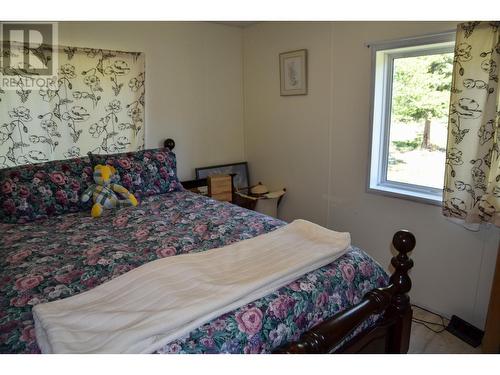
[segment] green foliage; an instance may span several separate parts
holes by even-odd
[[[419,136],[414,139],[415,140],[396,141],[392,141],[393,144],[398,151],[403,152],[412,151],[420,147],[422,142],[422,138],[423,137]]]
[[[393,118],[400,122],[420,121],[425,119],[442,118],[448,114],[453,60],[453,53],[442,54],[394,59],[394,66],[393,92],[392,105],[392,114]]]

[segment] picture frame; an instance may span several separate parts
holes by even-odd
[[[248,162],[239,162],[228,164],[195,168],[196,179],[204,179],[212,175],[216,175],[225,174],[223,175],[235,174],[233,181],[235,191],[245,188],[249,187],[249,181]]]
[[[308,85],[307,78],[307,49],[302,49],[285,52],[279,54],[280,66],[280,96],[307,95]]]

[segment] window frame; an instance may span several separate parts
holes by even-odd
[[[367,185],[367,192],[380,194],[388,196],[407,199],[435,205],[441,205],[443,190],[409,183],[387,180],[388,162],[390,139],[391,113],[393,80],[394,59],[398,58],[454,52],[455,31],[448,31],[442,33],[378,43],[370,44],[371,52],[372,76],[370,112],[370,148]]]

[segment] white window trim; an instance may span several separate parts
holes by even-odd
[[[388,164],[390,116],[390,108],[392,100],[392,79],[388,79],[393,73],[393,59],[404,56],[411,56],[414,49],[414,55],[419,55],[426,52],[441,53],[454,51],[455,32],[446,32],[425,36],[370,44],[372,65],[372,90],[370,114],[370,154],[368,170],[367,191],[388,196],[407,199],[435,205],[441,205],[442,199],[442,189],[439,189],[406,183],[391,181],[386,180]]]

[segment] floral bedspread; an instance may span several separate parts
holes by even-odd
[[[0,224],[0,353],[38,353],[31,310],[35,304],[66,298],[92,288],[147,262],[164,257],[216,248],[268,232],[286,223],[227,203],[217,202],[186,191],[180,191],[146,198],[139,207],[129,207],[114,211],[107,211],[105,216],[97,220],[90,217],[90,213],[83,212],[54,217],[38,222],[23,224]],[[335,262],[310,273],[269,295],[211,321],[193,331],[185,337],[168,344],[160,352],[173,353],[266,353],[283,344],[297,339],[303,332],[339,311],[359,302],[363,295],[372,288],[387,285],[387,275],[378,264],[362,251],[354,247]]]

